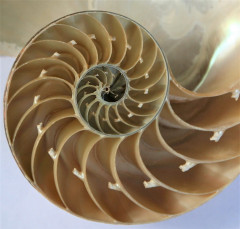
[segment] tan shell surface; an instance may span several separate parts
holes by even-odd
[[[206,81],[195,91],[183,87],[174,77],[159,46],[149,33],[138,24],[129,19],[116,14],[105,12],[84,12],[64,17],[50,24],[35,35],[20,53],[11,71],[5,96],[5,124],[8,140],[13,153],[22,171],[32,185],[54,203],[72,213],[87,219],[109,223],[136,224],[163,220],[186,212],[204,203],[232,181],[240,173],[240,144],[238,140],[240,132],[240,109],[238,97],[239,79],[235,71],[228,72],[228,81],[224,81],[224,72],[219,67],[206,77]],[[95,95],[108,85],[112,85],[116,78],[110,68],[91,71],[87,75],[88,69],[104,65],[104,67],[115,66],[123,71],[129,82],[129,89],[121,103],[107,106]],[[217,86],[213,77],[220,77]],[[233,67],[238,68],[238,63],[233,61]],[[170,85],[169,97],[165,100]]]

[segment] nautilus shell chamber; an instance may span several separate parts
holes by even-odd
[[[162,50],[150,33],[137,23],[126,17],[113,13],[97,11],[90,11],[72,14],[59,19],[46,26],[33,37],[21,51],[11,70],[5,94],[5,128],[10,147],[17,162],[24,175],[35,188],[56,205],[77,216],[96,221],[121,224],[135,224],[159,221],[179,215],[191,210],[202,204],[214,196],[234,179],[240,172],[240,144],[238,139],[240,132],[239,79],[234,71],[230,71],[226,82],[223,69],[219,68],[206,72],[206,80],[200,84],[197,78],[188,88],[179,83],[170,67]],[[207,74],[211,76],[219,75],[220,80],[216,82],[214,77],[207,78]],[[218,86],[216,91],[214,84]]]

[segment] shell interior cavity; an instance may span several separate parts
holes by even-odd
[[[172,73],[161,49],[150,33],[137,23],[126,17],[113,13],[98,11],[90,11],[72,14],[59,19],[51,23],[38,32],[26,45],[20,53],[12,69],[8,80],[5,97],[5,128],[10,147],[19,166],[25,176],[33,186],[55,204],[73,214],[91,220],[110,223],[135,224],[164,220],[191,210],[202,204],[214,196],[240,173],[240,146],[236,138],[240,133],[239,81],[237,82],[235,73],[229,72],[229,82],[215,81],[215,73],[222,79],[221,72],[212,72],[213,80],[207,79],[198,91],[191,91],[180,85]],[[219,91],[214,88],[214,83],[220,84]]]

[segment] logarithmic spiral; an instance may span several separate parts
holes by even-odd
[[[163,220],[186,212],[202,204],[211,198],[234,179],[239,173],[240,152],[239,143],[236,139],[240,131],[239,100],[231,98],[231,93],[237,93],[237,86],[227,87],[221,91],[211,91],[211,82],[197,92],[192,92],[180,86],[171,71],[161,49],[152,36],[140,25],[126,17],[108,12],[93,11],[71,14],[51,23],[36,34],[21,51],[10,73],[5,96],[5,124],[8,141],[18,165],[31,184],[51,201],[60,207],[81,217],[92,220],[111,223],[134,224]]]

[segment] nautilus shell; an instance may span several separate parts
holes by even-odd
[[[182,214],[195,208],[214,196],[234,179],[240,173],[240,109],[239,90],[240,86],[239,71],[239,40],[230,33],[225,41],[219,49],[208,50],[206,46],[200,51],[201,55],[194,59],[201,67],[196,68],[180,65],[170,66],[165,54],[153,36],[138,23],[124,16],[104,11],[90,11],[71,14],[51,23],[38,32],[21,51],[12,68],[7,85],[5,96],[5,128],[10,147],[19,166],[26,177],[34,187],[55,204],[73,214],[91,220],[110,223],[135,224],[158,221]],[[231,28],[236,32],[240,21],[236,13],[234,23]],[[218,55],[227,43],[230,54]],[[213,61],[207,62],[203,53],[212,53]],[[189,71],[184,74],[178,74],[184,66]],[[175,61],[170,56],[170,63]]]

